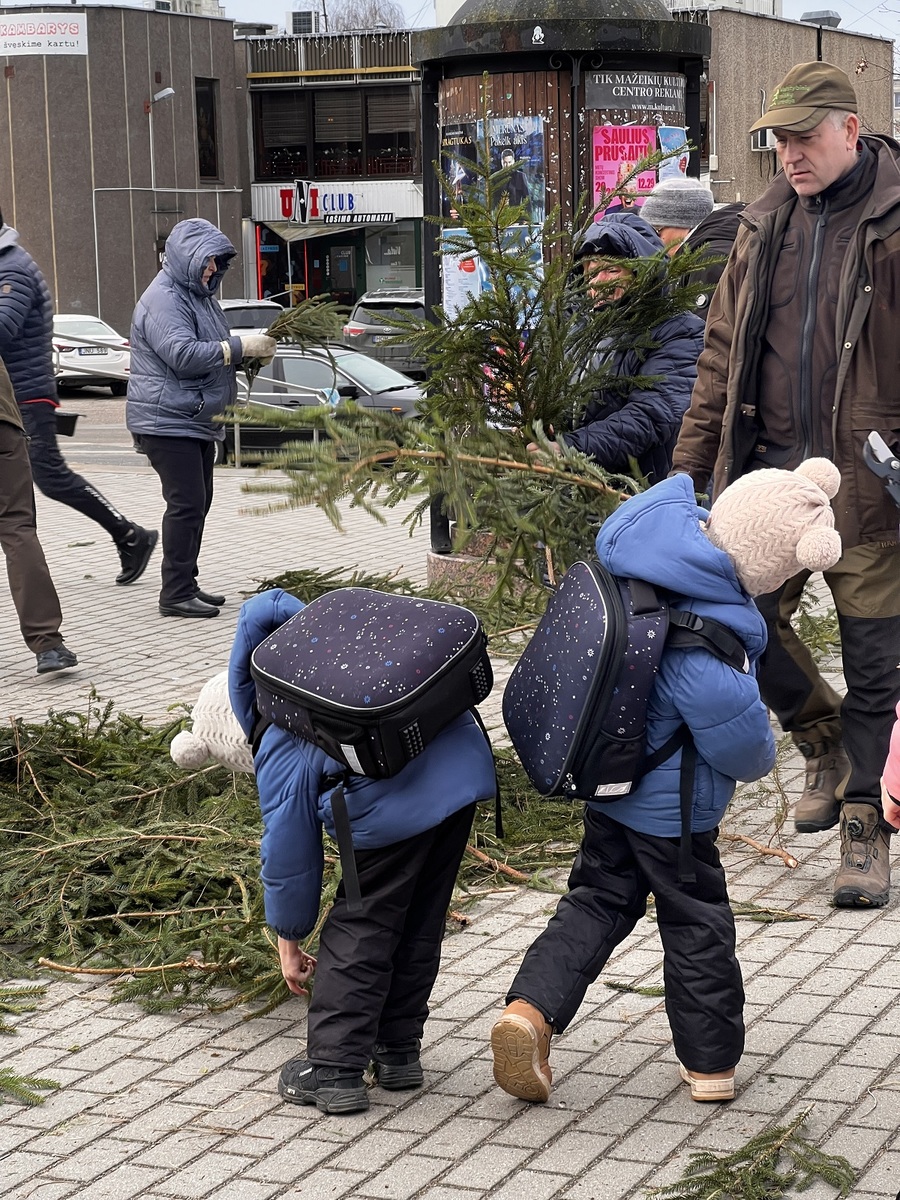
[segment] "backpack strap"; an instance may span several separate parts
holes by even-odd
[[[678,647],[702,647],[743,674],[749,674],[750,662],[744,645],[735,633],[725,625],[711,618],[702,618],[695,613],[671,609],[669,613],[669,631],[667,635],[667,644]]]
[[[359,879],[352,838],[352,831],[345,796],[345,787],[352,773],[348,770],[326,776],[321,781],[326,787],[334,786],[330,800],[342,872],[342,878],[348,911],[359,911],[362,906]]]
[[[495,834],[499,840],[504,838],[504,831],[502,819],[501,791],[496,759],[487,729],[477,708],[473,707],[469,710],[475,721],[482,731],[487,742],[491,754],[495,783]]]

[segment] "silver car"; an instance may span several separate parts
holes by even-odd
[[[56,314],[53,319],[52,340],[56,381],[68,387],[99,386],[108,387],[114,396],[126,396],[130,365],[130,353],[129,342],[98,317],[78,314]]]

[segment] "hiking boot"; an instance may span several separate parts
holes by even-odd
[[[76,666],[78,661],[76,655],[63,644],[57,647],[37,653],[36,657],[37,663],[36,669],[38,674],[60,671]]]
[[[363,1079],[362,1071],[351,1068],[316,1066],[300,1055],[288,1061],[282,1069],[278,1084],[278,1092],[286,1101],[301,1105],[315,1105],[322,1112],[328,1114],[342,1114],[368,1110],[369,1106],[368,1092]]]
[[[850,774],[849,761],[842,747],[838,745],[820,748],[807,743],[800,743],[798,747],[805,756],[806,784],[803,792],[795,807],[794,813],[795,829],[798,833],[820,832],[831,828],[839,821],[841,805],[837,792]]]
[[[122,568],[115,581],[117,585],[126,585],[136,581],[144,572],[158,540],[158,532],[133,526],[123,540],[116,543]]]
[[[496,1082],[507,1093],[523,1100],[542,1103],[547,1101],[551,1093],[552,1074],[549,1064],[549,1051],[552,1028],[537,1008],[525,1001],[515,1000],[509,1004],[492,1029],[491,1046],[494,1058],[493,1074]]]
[[[372,1056],[372,1075],[376,1083],[387,1090],[396,1091],[415,1089],[422,1086],[424,1078],[419,1056],[421,1044],[419,1039],[409,1039],[393,1043],[375,1043]]]
[[[877,807],[864,803],[844,803],[840,819],[841,851],[841,865],[835,880],[833,903],[839,907],[881,907],[888,903],[890,884],[890,828],[883,820]]]
[[[678,1065],[681,1078],[690,1085],[691,1099],[698,1102],[715,1102],[731,1100],[735,1097],[734,1079],[735,1073],[733,1068],[729,1071],[710,1074],[689,1071],[679,1061]]]

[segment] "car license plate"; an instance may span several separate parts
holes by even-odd
[[[389,340],[392,335],[374,335],[372,339],[373,344],[383,343]]]
[[[80,347],[78,350],[79,355],[106,355],[109,351],[103,347]]]

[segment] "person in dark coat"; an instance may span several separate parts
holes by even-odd
[[[299,995],[315,969],[316,984],[309,1008],[306,1052],[287,1061],[280,1074],[279,1091],[286,1101],[334,1113],[362,1112],[369,1104],[363,1073],[371,1061],[378,1084],[389,1091],[420,1087],[424,1078],[418,1055],[431,992],[438,971],[446,914],[478,800],[494,799],[496,784],[492,756],[486,737],[469,712],[453,721],[393,778],[376,780],[352,774],[344,789],[361,892],[361,908],[348,908],[342,881],[321,931],[318,964],[299,947],[319,920],[323,874],[322,829],[337,837],[331,803],[335,775],[346,769],[311,742],[271,724],[260,737],[254,763],[263,821],[261,856],[266,921],[277,936],[282,971],[289,988]],[[278,588],[251,597],[241,608],[229,666],[229,692],[232,710],[249,741],[256,730],[255,687],[249,661],[256,646],[305,606]]]
[[[19,233],[4,222],[0,213],[0,357],[4,361],[21,413],[34,483],[45,496],[69,506],[97,523],[114,539],[122,567],[114,582],[120,585],[133,583],[144,573],[158,538],[157,532],[145,529],[129,520],[90,483],[70,469],[58,447],[55,412],[59,403],[53,367],[53,305],[47,282],[32,256],[19,244]]]
[[[207,220],[193,218],[176,223],[167,240],[162,268],[140,298],[133,314],[131,334],[131,366],[126,415],[127,426],[161,480],[164,500],[162,585],[159,600],[160,615],[204,619],[217,616],[226,597],[201,591],[197,581],[199,556],[206,516],[212,503],[215,441],[225,439],[224,427],[214,420],[237,400],[236,369],[245,355],[270,362],[277,346],[273,338],[259,334],[230,335],[227,319],[215,296],[223,276],[237,252],[225,234]]]
[[[67,669],[77,664],[77,657],[64,643],[60,632],[62,613],[58,596],[37,534],[32,479],[22,418],[5,365],[0,361],[0,542],[6,561],[11,596],[16,609],[23,638],[29,650],[36,655],[38,674]]]
[[[607,359],[613,377],[659,376],[658,384],[624,393],[611,387],[596,392],[587,405],[575,429],[557,434],[556,443],[571,446],[594,459],[599,466],[611,472],[629,474],[629,459],[635,459],[643,475],[653,484],[666,476],[671,464],[671,454],[696,376],[696,366],[703,342],[703,321],[687,311],[665,320],[652,331],[652,350],[611,350],[598,346],[590,369],[598,369]],[[653,229],[640,217],[632,213],[609,213],[587,230],[575,255],[590,280],[596,281],[598,303],[629,303],[630,262],[663,254],[663,244]],[[608,283],[619,278],[622,286],[610,292]]]
[[[596,540],[598,559],[613,574],[643,580],[666,594],[673,609],[725,625],[743,644],[748,662],[742,671],[703,647],[665,646],[647,706],[646,745],[650,755],[686,728],[697,756],[693,776],[683,776],[684,744],[639,779],[627,795],[609,802],[587,798],[584,837],[564,894],[548,926],[529,949],[507,995],[507,1009],[491,1031],[495,1081],[507,1092],[526,1101],[547,1102],[552,1084],[549,1056],[551,1034],[564,1031],[614,950],[644,914],[652,891],[663,950],[665,1002],[680,1071],[695,1101],[726,1101],[735,1095],[735,1069],[744,1048],[743,987],[735,950],[735,927],[716,844],[719,823],[734,792],[736,780],[753,781],[769,773],[775,761],[775,744],[754,672],[767,641],[765,623],[750,597],[779,584],[802,564],[811,569],[827,569],[842,553],[829,500],[838,490],[840,475],[832,463],[814,458],[793,472],[770,470],[737,482],[709,511],[698,508],[691,479],[672,476],[621,505],[602,525]],[[694,878],[680,868],[680,838],[689,836]],[[686,779],[691,786],[689,828],[683,828],[681,791]]]
[[[720,278],[724,271],[740,227],[740,217],[746,206],[743,202],[735,202],[715,209],[686,236],[683,245],[685,251],[704,250],[712,262],[690,273],[685,281],[689,283],[704,283],[704,288],[695,301],[695,311],[705,322],[709,312],[709,307]]]

